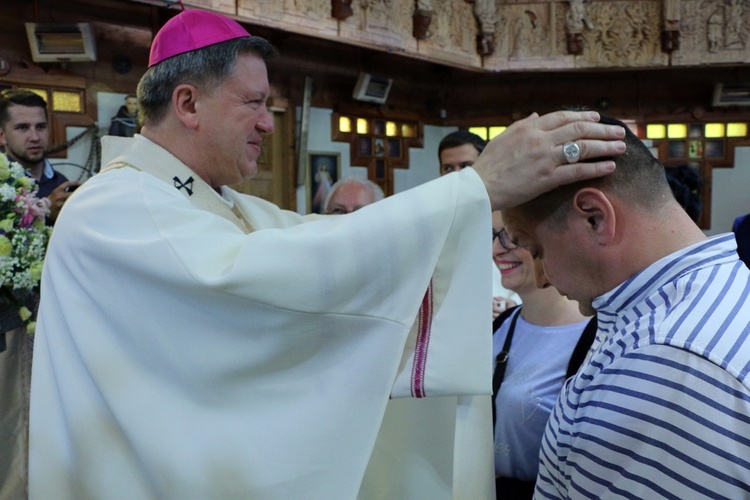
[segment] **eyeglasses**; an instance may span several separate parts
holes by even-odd
[[[508,251],[517,248],[517,245],[513,244],[505,228],[504,228],[499,231],[495,231],[494,228],[492,229],[493,241],[497,239],[503,248]]]

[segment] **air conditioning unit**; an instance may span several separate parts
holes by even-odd
[[[750,82],[740,82],[736,83],[716,83],[714,91],[713,106],[750,106]]]
[[[377,103],[381,104],[385,103],[392,84],[392,79],[373,75],[365,73],[360,74],[353,93],[353,98],[360,101]]]
[[[36,62],[63,62],[96,61],[96,47],[90,24],[86,23],[25,23],[33,61]]]

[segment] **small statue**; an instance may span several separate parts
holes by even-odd
[[[478,32],[476,37],[477,47],[477,53],[484,57],[492,55],[495,50],[495,31],[497,22],[496,13],[496,4],[495,0],[475,0],[473,8],[478,27]]]
[[[569,0],[570,8],[566,16],[566,26],[568,33],[579,33],[583,31],[584,27],[588,29],[594,29],[594,26],[587,17],[584,5],[584,0]]]
[[[352,0],[331,0],[331,4],[332,8],[331,13],[332,17],[340,21],[344,20],[349,17],[353,15],[353,11],[351,7]]]
[[[413,30],[412,35],[418,40],[423,40],[431,36],[429,28],[432,20],[433,12],[431,0],[416,0],[415,10],[413,16]]]
[[[108,135],[124,137],[133,137],[134,135],[137,123],[138,105],[136,96],[133,94],[128,94],[125,99],[125,103],[120,108],[116,116],[112,118]]]

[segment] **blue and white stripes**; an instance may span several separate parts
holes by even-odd
[[[733,234],[726,234],[696,244],[660,260],[594,302],[599,318],[599,335],[589,362],[565,385],[548,424],[542,445],[536,498],[750,498],[750,295],[750,272],[737,258]]]

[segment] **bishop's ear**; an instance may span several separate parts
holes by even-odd
[[[615,236],[615,227],[616,221],[614,208],[610,200],[605,193],[598,189],[594,188],[583,188],[574,195],[573,202],[573,208],[574,214],[580,224],[582,224],[595,240],[600,244],[608,244]]]
[[[174,112],[178,120],[182,122],[187,128],[194,128],[198,125],[197,106],[197,102],[199,95],[197,88],[189,84],[181,84],[173,90],[172,100],[172,104]]]

